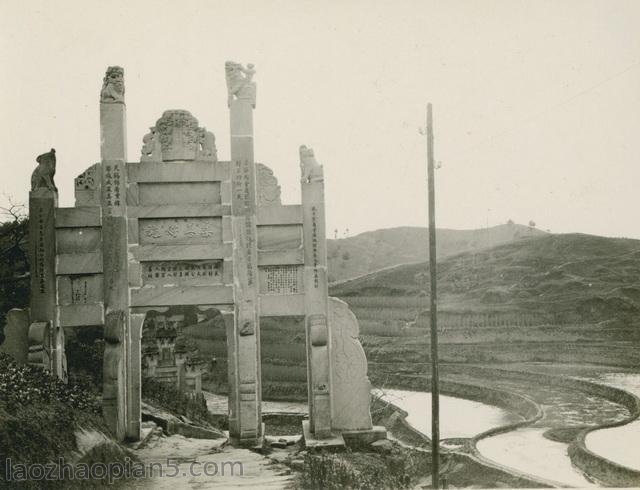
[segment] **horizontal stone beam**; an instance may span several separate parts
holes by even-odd
[[[166,205],[128,206],[128,218],[170,218],[193,217],[216,217],[230,214],[230,205],[226,205],[202,203],[196,203],[192,204]]]
[[[188,261],[193,260],[222,259],[230,258],[232,254],[232,243],[226,243],[221,245],[200,244],[184,245],[142,245],[131,247],[132,252],[135,260],[147,262],[151,261],[182,260]]]
[[[299,265],[304,264],[304,254],[303,249],[297,249],[293,250],[284,250],[262,251],[258,251],[258,266],[277,265]]]
[[[229,180],[229,162],[219,162],[215,165],[210,162],[165,162],[160,164],[156,162],[131,162],[127,164],[128,174],[128,180],[130,183],[139,182],[191,182],[214,181],[224,181]]]
[[[272,206],[258,207],[257,212],[257,225],[286,225],[303,224],[302,205],[285,205],[283,206]]]
[[[100,325],[104,325],[104,307],[102,302],[98,303],[90,304],[77,304],[60,306],[58,307],[60,323],[61,327],[74,327]]]
[[[55,227],[59,228],[72,227],[70,228],[83,227],[99,227],[101,224],[101,207],[74,207],[72,208],[57,208],[55,212]]]
[[[96,251],[94,252],[73,253],[59,254],[56,257],[56,275],[90,274],[103,273],[102,251]]]
[[[260,295],[260,316],[268,317],[271,316],[305,316],[304,298],[304,294],[293,294],[289,295]]]
[[[232,304],[234,300],[232,286],[216,285],[214,286],[170,286],[144,287],[137,289],[131,289],[131,306],[135,307],[146,306],[200,305],[205,304]]]
[[[215,304],[197,304],[198,311],[203,312],[210,310],[217,310],[221,313],[226,314],[234,314],[234,307],[232,303],[219,304]],[[150,311],[153,311],[163,313],[169,310],[170,306],[163,306],[154,305],[150,306],[135,306],[130,308],[130,312],[134,314],[145,314]]]

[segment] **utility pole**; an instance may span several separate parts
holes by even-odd
[[[429,254],[430,282],[430,338],[431,356],[432,432],[431,436],[432,446],[432,487],[435,489],[439,488],[439,395],[438,348],[437,313],[436,245],[435,204],[434,163],[434,146],[432,106],[429,102],[427,108],[427,158],[428,180]]]

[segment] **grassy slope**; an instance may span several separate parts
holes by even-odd
[[[482,311],[502,309],[574,314],[577,321],[598,321],[618,318],[629,319],[640,313],[640,240],[617,239],[578,234],[546,235],[524,239],[475,252],[466,252],[442,259],[438,265],[438,281],[439,303],[446,309]],[[428,294],[428,267],[426,263],[401,266],[376,273],[335,286],[331,291],[333,295],[345,297],[362,296],[416,296]]]
[[[438,293],[440,310],[444,312],[466,312],[473,314],[511,311],[516,319],[520,314],[538,315],[533,323],[518,326],[510,321],[486,325],[473,322],[452,328],[440,323],[441,358],[444,362],[481,363],[509,363],[521,361],[546,361],[556,363],[590,363],[632,367],[640,367],[640,241],[574,234],[535,237],[501,245],[474,253],[467,252],[443,259],[438,264]],[[404,265],[334,286],[330,292],[350,303],[359,320],[372,373],[388,369],[394,371],[413,362],[424,362],[428,340],[426,333],[398,336],[398,329],[417,318],[416,327],[426,327],[423,310],[428,304],[427,264]],[[387,362],[398,365],[384,367]]]
[[[353,237],[328,241],[328,255],[330,282],[344,280],[396,265],[427,260],[426,242],[427,238],[427,228],[411,227],[399,227],[362,233]],[[438,252],[439,256],[444,257],[467,251],[475,251],[527,237],[545,235],[542,231],[515,224],[497,226],[486,229],[462,230],[438,229]]]

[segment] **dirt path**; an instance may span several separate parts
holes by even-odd
[[[242,488],[281,489],[291,485],[293,478],[290,474],[290,470],[285,466],[274,463],[265,457],[249,450],[236,448],[226,445],[226,439],[211,440],[186,438],[180,435],[166,436],[155,436],[141,449],[134,451],[148,469],[153,463],[153,475],[143,479],[132,479],[125,483],[124,488],[147,489],[196,489],[200,490]]]

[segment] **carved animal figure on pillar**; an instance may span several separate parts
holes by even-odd
[[[124,103],[124,68],[117,66],[112,66],[107,69],[103,82],[103,86],[100,95],[100,103]]]
[[[228,91],[228,105],[229,107],[236,96],[239,99],[249,99],[255,109],[256,97],[256,85],[252,80],[255,70],[253,64],[248,64],[246,69],[239,63],[228,61],[225,64],[225,72]]]
[[[51,151],[40,155],[36,159],[38,165],[32,174],[31,181],[31,190],[34,191],[41,188],[57,191],[53,180],[55,175],[56,167],[56,160],[55,149],[52,148]]]
[[[302,145],[299,149],[300,156],[301,180],[304,183],[319,181],[323,181],[323,167],[316,161],[314,154],[313,149]]]

